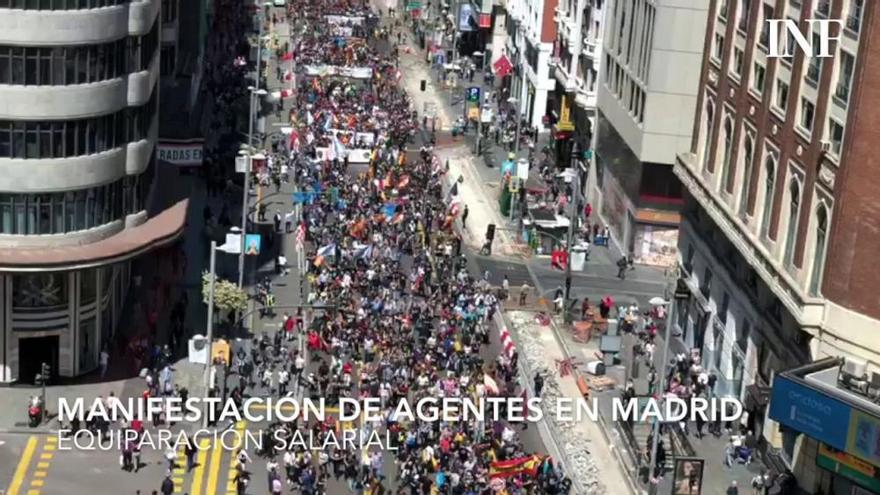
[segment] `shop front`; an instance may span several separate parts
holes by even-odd
[[[871,387],[863,394],[837,384],[846,379],[843,358],[828,358],[776,376],[773,383],[769,409],[769,418],[779,423],[782,436],[782,449],[793,465],[793,472],[801,488],[811,493],[832,493],[839,495],[880,494],[880,407],[868,399]]]

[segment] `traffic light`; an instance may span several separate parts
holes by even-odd
[[[48,384],[49,379],[51,372],[51,367],[47,363],[43,362],[41,365],[41,371],[35,377],[34,381],[36,386],[42,386]]]
[[[486,239],[487,241],[492,242],[494,239],[496,227],[495,224],[490,224],[487,226]]]

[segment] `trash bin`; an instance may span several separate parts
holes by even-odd
[[[605,374],[606,368],[605,364],[601,361],[597,360],[595,361],[589,361],[586,365],[587,372],[593,375],[598,376],[602,376]]]
[[[579,246],[575,246],[572,248],[571,269],[573,271],[584,271],[586,266],[586,248]]]

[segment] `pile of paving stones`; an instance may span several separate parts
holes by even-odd
[[[546,334],[547,328],[539,325],[534,319],[534,313],[520,312],[505,313],[512,325],[508,328],[514,337],[517,344],[520,365],[530,381],[536,372],[540,372],[544,379],[542,398],[545,422],[559,451],[565,472],[571,479],[575,488],[575,493],[592,494],[598,495],[607,493],[607,489],[599,480],[600,474],[590,453],[588,447],[590,441],[583,432],[573,427],[575,423],[567,421],[560,422],[553,411],[558,398],[562,396],[559,386],[558,373],[546,365],[553,361],[545,355],[544,346],[540,339],[540,334]]]

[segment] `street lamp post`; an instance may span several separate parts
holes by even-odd
[[[564,297],[566,308],[570,299],[571,277],[571,264],[573,252],[573,241],[574,233],[578,219],[579,176],[575,170],[572,180],[572,202],[570,206],[569,223],[567,234],[567,247],[568,255],[566,256],[565,287],[565,293]],[[567,310],[564,310],[564,320],[568,322],[570,317]]]
[[[247,228],[247,218],[249,207],[250,179],[251,171],[253,164],[253,159],[259,156],[254,154],[253,139],[253,129],[256,111],[258,97],[267,94],[266,90],[249,87],[250,93],[250,106],[249,115],[248,138],[247,146],[248,156],[243,184],[241,226],[242,233],[241,242],[241,252],[239,256],[239,269],[238,284],[239,288],[243,287],[244,277],[245,255],[245,236]]]
[[[514,151],[515,156],[517,156],[519,151],[520,143],[521,121],[521,110],[519,104],[519,100],[515,97],[510,97],[507,101],[511,104],[515,106],[515,115],[516,121]]]
[[[206,393],[210,390],[210,377],[213,364],[212,348],[213,338],[214,297],[215,293],[216,269],[216,255],[217,245],[216,241],[211,240],[209,270],[210,277],[208,303],[206,330],[207,357],[204,372],[204,382]],[[203,426],[207,427],[208,423],[208,415],[206,410]]]
[[[672,325],[674,324],[674,318],[675,302],[674,292],[669,300],[659,297],[652,298],[649,302],[653,307],[664,306],[668,307],[668,311],[666,317],[663,347],[661,351],[661,363],[662,369],[657,373],[659,382],[660,403],[658,403],[658,407],[662,410],[662,404],[665,394],[667,369]],[[653,438],[652,439],[650,462],[648,476],[649,484],[653,476],[657,460],[660,431],[660,419],[655,419],[652,431]]]

